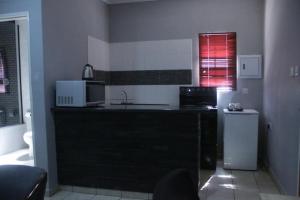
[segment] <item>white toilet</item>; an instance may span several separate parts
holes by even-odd
[[[33,157],[33,146],[32,135],[32,131],[27,131],[23,136],[23,138],[25,142],[25,143],[29,145],[29,157]]]
[[[31,121],[31,112],[27,112],[25,115],[25,121],[24,119],[27,129],[28,130],[24,133],[23,138],[26,144],[28,144],[29,148],[29,157],[33,157],[33,142],[32,138]]]

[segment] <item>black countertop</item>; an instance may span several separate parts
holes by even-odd
[[[58,107],[52,108],[52,111],[57,112],[87,112],[121,112],[119,111],[128,112],[209,112],[218,110],[216,108],[206,107],[196,107],[182,108],[178,106],[160,105],[102,105],[104,106],[90,107]]]

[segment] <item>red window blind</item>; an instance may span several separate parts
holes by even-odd
[[[199,37],[199,46],[200,68],[200,87],[223,87],[227,88],[236,89],[236,33],[231,32],[229,33],[222,33],[200,34]]]
[[[6,91],[4,80],[5,78],[4,59],[4,54],[3,50],[0,49],[0,93],[5,93]]]

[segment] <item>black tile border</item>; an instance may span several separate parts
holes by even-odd
[[[110,72],[108,72],[100,70],[95,70],[94,72],[95,80],[100,81],[104,81],[106,85],[109,85],[110,81]]]
[[[154,70],[132,71],[110,71],[108,72],[97,70],[95,72],[95,79],[101,81],[105,81],[106,85],[184,85],[184,84],[188,85],[192,84],[192,70]]]

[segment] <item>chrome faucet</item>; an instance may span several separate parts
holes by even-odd
[[[124,104],[127,104],[128,100],[127,96],[127,92],[124,90],[122,90],[121,93],[121,95],[124,95],[124,98],[122,98],[122,102],[120,103]]]

